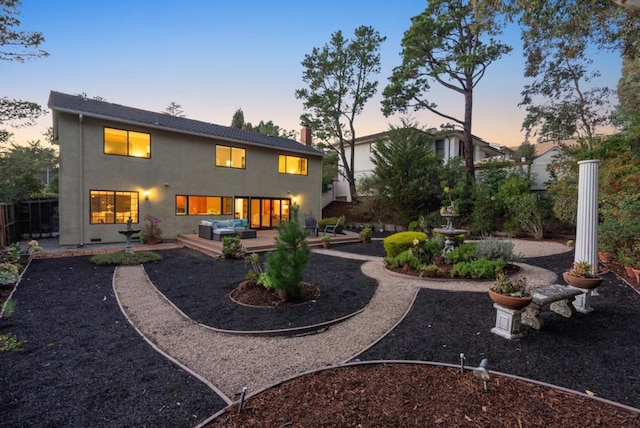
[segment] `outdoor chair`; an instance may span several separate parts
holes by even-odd
[[[331,224],[326,225],[323,232],[324,234],[329,233],[333,233],[334,236],[336,236],[337,229],[341,226],[342,222],[344,222],[344,216],[340,216],[342,217],[339,217],[336,223],[336,224],[331,225]]]
[[[310,235],[313,234],[317,237],[319,233],[318,224],[315,218],[312,217],[308,217],[305,221],[305,229]]]

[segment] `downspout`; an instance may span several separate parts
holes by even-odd
[[[83,152],[83,115],[79,113],[79,129],[78,133],[79,137],[79,150],[78,155],[79,163],[78,168],[80,177],[79,178],[80,188],[79,195],[80,231],[79,242],[78,247],[84,247],[84,205],[85,201],[84,182]]]

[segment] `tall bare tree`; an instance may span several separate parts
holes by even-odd
[[[410,109],[417,110],[425,109],[461,127],[464,133],[463,153],[469,181],[474,181],[473,145],[472,140],[472,122],[474,89],[492,63],[511,51],[511,47],[496,40],[504,26],[502,5],[479,1],[445,0],[430,0],[425,10],[419,15],[412,18],[412,23],[402,39],[402,64],[394,69],[388,86],[384,89],[383,112],[387,116],[397,111],[405,113]],[[461,115],[441,110],[429,93],[432,83],[436,83],[462,96],[464,100],[464,110]]]
[[[361,114],[367,101],[376,93],[378,82],[373,80],[374,76],[380,72],[380,46],[386,39],[370,26],[360,26],[355,30],[353,39],[349,40],[344,37],[341,30],[332,34],[330,42],[319,48],[315,47],[310,54],[307,54],[302,62],[304,68],[303,80],[309,87],[296,90],[296,98],[303,100],[303,106],[307,112],[301,116],[302,122],[310,125],[316,138],[326,143],[328,148],[337,152],[342,164],[341,173],[349,184],[352,200],[357,200],[356,183],[354,172],[354,150],[356,135],[355,118]],[[347,159],[347,147],[350,151]]]

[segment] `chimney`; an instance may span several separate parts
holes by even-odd
[[[313,145],[312,144],[312,133],[311,129],[307,124],[303,124],[302,126],[301,133],[301,142],[306,145],[309,146]]]

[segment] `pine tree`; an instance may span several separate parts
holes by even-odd
[[[276,239],[276,249],[267,256],[266,267],[266,274],[276,290],[282,290],[285,294],[287,300],[291,299],[294,300],[301,297],[303,289],[301,286],[304,270],[308,262],[310,251],[306,241],[306,234],[298,218],[299,207],[294,204],[291,208],[291,220],[281,223],[278,227],[278,236]]]

